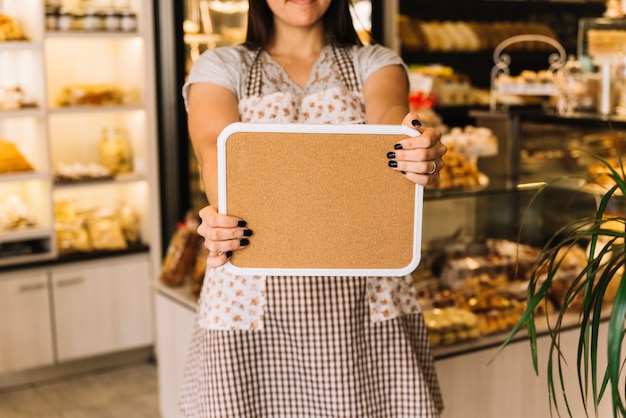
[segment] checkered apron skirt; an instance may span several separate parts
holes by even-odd
[[[375,418],[412,417],[438,417],[443,407],[426,328],[421,314],[414,314],[376,323],[370,321],[366,290],[366,279],[362,277],[268,277],[266,285],[267,299],[263,331],[226,331],[206,330],[196,324],[182,393],[181,408],[185,416],[194,418],[227,417],[248,418],[280,418],[285,417],[318,418],[360,417]]]

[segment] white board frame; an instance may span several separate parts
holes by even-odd
[[[404,134],[411,137],[420,136],[419,131],[404,125],[355,124],[349,125],[315,124],[269,124],[236,122],[227,126],[220,134],[217,141],[218,159],[218,211],[222,214],[228,214],[228,197],[226,191],[226,145],[228,140],[234,133],[243,132],[314,133],[327,134]],[[224,266],[229,272],[239,275],[286,276],[361,276],[388,277],[404,276],[414,271],[417,267],[421,259],[422,227],[423,196],[424,192],[423,186],[415,184],[415,197],[412,259],[410,263],[401,268],[382,268],[378,269],[364,268],[337,269],[333,268],[267,268],[241,267],[234,265],[229,261]]]

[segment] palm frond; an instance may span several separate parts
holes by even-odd
[[[586,411],[592,411],[598,417],[600,402],[608,392],[611,396],[611,404],[614,417],[626,417],[626,388],[619,385],[626,360],[621,348],[625,338],[626,304],[626,245],[626,220],[623,215],[618,216],[610,215],[608,209],[613,202],[626,196],[626,182],[624,178],[624,167],[615,168],[603,158],[594,154],[595,158],[607,167],[612,184],[602,189],[597,202],[596,212],[585,218],[576,219],[561,227],[549,238],[543,247],[530,276],[525,310],[498,350],[496,356],[525,328],[529,339],[532,362],[535,373],[540,373],[537,346],[538,337],[535,312],[542,302],[548,299],[553,285],[558,280],[566,255],[575,248],[586,248],[586,265],[569,280],[567,291],[563,294],[557,314],[546,316],[547,334],[550,344],[547,354],[547,383],[552,413],[561,414],[560,405],[564,407],[563,411],[572,416],[572,394],[566,393],[565,372],[568,362],[561,349],[561,334],[566,324],[571,324],[573,317],[577,318],[576,326],[579,332],[576,355],[576,366],[578,381],[578,395]],[[605,367],[601,362],[599,351],[606,349],[608,361]],[[607,308],[607,293],[616,288],[611,306]],[[608,321],[607,338],[602,337],[601,326]],[[584,184],[583,189],[589,187],[595,182],[593,177]],[[545,192],[545,186],[535,195]],[[619,230],[615,230],[614,225],[621,225]],[[529,203],[534,204],[536,196]]]

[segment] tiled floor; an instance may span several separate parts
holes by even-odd
[[[0,417],[5,418],[156,418],[160,417],[158,409],[157,371],[154,363],[143,362],[102,370],[89,374],[60,379],[35,385],[25,388],[0,393]]]

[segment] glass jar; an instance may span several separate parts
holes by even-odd
[[[62,31],[70,31],[74,29],[74,16],[69,10],[65,9],[60,9],[59,13],[58,22],[58,29]]]
[[[84,30],[85,14],[83,11],[80,10],[73,13],[73,19],[74,19],[72,27],[73,30],[81,31]]]
[[[121,16],[120,12],[114,9],[110,9],[105,12],[104,17],[104,26],[105,30],[113,32],[120,31],[121,29]]]
[[[99,146],[99,159],[100,164],[109,170],[113,174],[130,173],[133,169],[133,159],[131,146],[125,133],[121,128],[103,128],[102,133],[102,137]]]
[[[123,32],[135,32],[137,29],[137,14],[130,10],[126,9],[126,10],[121,11],[121,15],[120,28]]]
[[[59,29],[59,24],[60,10],[58,7],[48,6],[46,9],[46,30],[54,31]]]
[[[85,11],[84,28],[87,31],[98,31],[102,29],[102,17],[100,13],[95,9],[88,9]]]
[[[565,116],[571,116],[577,110],[579,110],[581,97],[584,95],[585,86],[583,78],[583,71],[580,62],[571,54],[564,65],[556,72],[557,88],[558,86],[557,109],[558,113]]]

